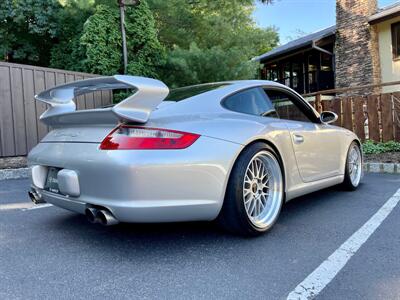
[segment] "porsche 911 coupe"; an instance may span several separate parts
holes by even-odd
[[[49,104],[49,108],[40,118],[51,130],[29,154],[28,159],[32,177],[31,199],[37,203],[44,202],[85,215],[90,222],[110,225],[122,222],[168,222],[217,220],[225,229],[238,234],[252,236],[268,231],[277,220],[284,202],[305,194],[341,183],[347,189],[356,190],[362,177],[362,158],[361,145],[356,135],[351,131],[331,125],[338,117],[332,112],[318,112],[296,92],[276,82],[257,80],[222,82],[198,85],[169,90],[162,81],[141,77],[117,75],[73,82],[52,88],[35,96],[36,100]],[[132,90],[132,94],[117,104],[104,108],[76,111],[75,97],[95,91],[114,89]]]

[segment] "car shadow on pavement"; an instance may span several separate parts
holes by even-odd
[[[138,245],[137,243],[155,244],[162,243],[169,241],[174,242],[179,241],[191,243],[197,242],[199,243],[203,242],[212,243],[219,240],[230,241],[246,240],[250,242],[256,240],[253,238],[246,238],[228,233],[221,229],[215,221],[211,222],[194,222],[141,224],[135,223],[123,223],[113,226],[103,226],[99,224],[92,224],[87,221],[85,215],[69,214],[63,217],[52,218],[51,222],[56,222],[53,224],[48,223],[47,225],[61,231],[68,230],[69,235],[81,237],[85,235],[86,241],[102,239],[107,242],[111,243],[115,242]],[[283,228],[289,228],[297,224],[290,224],[292,219],[303,214],[306,214],[313,210],[320,210],[322,204],[339,193],[347,193],[341,191],[336,187],[332,187],[305,196],[299,197],[285,204],[283,208],[279,219],[274,228],[269,232],[256,238],[257,239],[269,238],[280,235]]]

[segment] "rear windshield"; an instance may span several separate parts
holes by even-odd
[[[191,97],[207,92],[213,90],[223,87],[229,84],[225,83],[217,83],[215,84],[207,84],[192,86],[185,87],[174,89],[172,89],[168,95],[164,100],[165,101],[172,101],[177,102],[185,99]]]
[[[213,90],[229,85],[228,83],[211,83],[209,84],[205,84],[172,89],[164,100],[165,101],[177,102],[185,99],[191,97]],[[117,103],[118,103],[125,99],[134,94],[138,90],[132,89],[120,89],[118,90],[113,90],[113,95],[114,103],[109,105],[103,106],[103,108],[107,108],[112,107]]]

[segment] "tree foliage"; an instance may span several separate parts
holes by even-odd
[[[190,85],[198,83],[225,81],[235,79],[247,79],[254,76],[257,64],[248,60],[241,50],[237,47],[225,50],[220,46],[216,46],[205,49],[200,49],[196,43],[192,43],[188,49],[184,49],[177,47],[171,51],[166,64],[166,71],[163,72],[164,76],[163,79],[172,87]]]
[[[161,42],[165,44],[168,49],[168,60],[161,77],[170,85],[179,86],[216,80],[252,78],[257,74],[256,69],[257,65],[249,62],[251,58],[270,50],[277,45],[279,39],[275,28],[258,28],[251,17],[255,7],[252,0],[222,0],[218,1],[208,0],[172,0],[168,1],[160,0],[149,0],[149,4],[156,18]],[[184,76],[173,74],[187,74]]]
[[[251,62],[251,58],[267,51],[276,46],[279,39],[275,28],[258,28],[251,17],[255,7],[254,0],[142,0],[138,7],[126,7],[126,25],[128,56],[128,74],[157,77],[173,87],[212,81],[253,78],[257,72],[257,64]],[[122,72],[122,52],[119,9],[116,0],[1,0],[0,5],[0,50],[5,60],[108,75]],[[259,0],[265,3],[272,2],[267,0]]]
[[[57,41],[53,46],[51,50],[51,55],[50,66],[57,68],[79,71],[83,71],[84,69],[82,62],[84,58],[84,54],[80,45],[80,38],[82,34],[84,24],[89,17],[95,12],[95,2],[86,0],[63,0],[63,6],[58,15],[59,28],[62,28],[57,37]]]
[[[49,65],[50,48],[56,42],[56,38],[59,32],[58,16],[61,6],[57,0],[2,0],[0,3],[0,52],[4,60],[12,61],[30,64]]]
[[[93,15],[89,17],[85,24],[80,41],[80,46],[84,55],[82,62],[82,66],[86,71],[98,74],[111,75],[119,72],[121,68],[121,34],[118,25],[119,15],[118,10],[102,5],[98,5]]]
[[[220,46],[225,49],[235,46],[250,46],[263,44],[262,49],[276,46],[279,38],[274,27],[264,29],[258,28],[252,18],[252,13],[255,8],[253,1],[249,0],[221,0],[217,1],[211,0],[172,0],[168,1],[160,0],[149,0],[149,4],[154,14],[158,24],[160,41],[170,48],[177,46],[184,48],[188,48],[193,41],[201,48],[207,48],[215,46]],[[258,53],[259,49],[253,49],[253,51]]]
[[[97,5],[93,13],[84,24],[79,36],[66,41],[72,45],[69,57],[69,63],[65,63],[73,69],[92,73],[108,75],[119,73],[122,71],[122,42],[120,28],[120,18],[119,9],[115,2],[108,2],[102,1],[104,4]],[[157,77],[156,68],[164,64],[165,52],[163,47],[158,40],[157,33],[153,16],[147,5],[146,1],[142,0],[138,7],[126,7],[125,16],[125,23],[127,40],[128,58],[128,73],[142,76]],[[57,66],[64,63],[61,48],[53,53],[53,66]]]

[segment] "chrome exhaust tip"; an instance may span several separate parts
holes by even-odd
[[[39,204],[46,203],[38,192],[33,188],[28,192],[28,195],[31,201],[35,204]]]
[[[112,214],[111,212],[104,210],[98,210],[96,216],[100,223],[105,226],[109,226],[118,224],[119,222]]]
[[[88,207],[88,208],[85,209],[85,214],[87,218],[88,221],[93,224],[98,223],[99,221],[97,217],[97,213],[98,211],[97,209]]]

